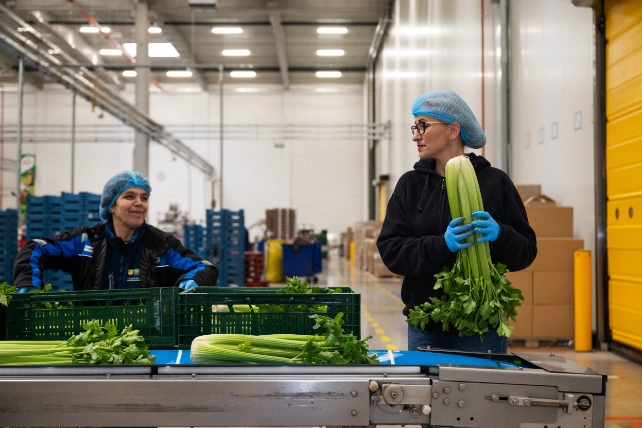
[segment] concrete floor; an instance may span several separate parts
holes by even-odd
[[[377,278],[354,268],[351,263],[331,254],[329,261],[324,263],[324,271],[319,277],[319,285],[338,286],[346,286],[361,294],[361,337],[373,336],[368,342],[370,349],[407,349],[406,326],[405,318],[402,313],[403,306],[400,295],[401,278]],[[553,352],[608,375],[605,428],[642,428],[642,366],[610,352],[576,352],[570,347],[524,348],[509,346],[509,352]]]

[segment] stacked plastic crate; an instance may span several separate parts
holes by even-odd
[[[208,250],[207,259],[212,260],[218,264],[219,276],[217,285],[225,287],[228,286],[244,286],[244,255],[246,236],[246,232],[244,224],[244,210],[237,211],[223,210],[220,211],[206,210],[206,233],[208,245]]]
[[[0,283],[5,282],[12,285],[13,277],[13,266],[15,258],[17,254],[17,243],[18,215],[17,210],[11,209],[0,210]]]
[[[184,232],[183,245],[187,248],[193,251],[200,257],[204,259],[211,259],[208,255],[207,246],[207,237],[205,232],[205,228],[201,225],[184,225]]]
[[[43,237],[50,237],[64,231],[68,231],[79,226],[90,226],[100,222],[99,213],[100,195],[85,192],[74,194],[64,192],[59,196],[27,196],[27,214],[26,218],[27,232],[27,239],[31,239]],[[44,272],[44,282],[52,284],[52,290],[73,290],[73,283],[70,274],[60,271],[49,270]]]

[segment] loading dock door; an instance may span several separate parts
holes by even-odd
[[[605,0],[606,66],[606,168],[607,220],[606,235],[608,268],[608,300],[609,322],[613,340],[642,351],[642,8],[639,0]]]

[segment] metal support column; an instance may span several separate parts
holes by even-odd
[[[76,92],[75,89],[72,93],[72,115],[71,138],[71,193],[75,193],[75,155],[76,133]]]
[[[510,76],[510,60],[511,56],[510,29],[510,20],[508,0],[500,0],[500,27],[501,32],[500,39],[500,46],[501,50],[500,61],[500,68],[501,72],[500,83],[500,123],[499,130],[500,134],[499,149],[499,163],[498,167],[503,170],[510,176],[511,174],[511,146],[510,123],[511,119],[510,108],[511,85]]]
[[[221,211],[224,207],[223,198],[224,189],[223,191],[224,183],[224,164],[223,160],[224,150],[224,115],[223,106],[224,98],[223,91],[224,73],[224,69],[223,65],[219,65],[219,82],[220,104],[220,162],[219,166],[220,170],[220,175],[219,179],[220,187],[220,197],[219,208]]]
[[[135,106],[146,116],[149,112],[149,92],[150,70],[147,66],[149,62],[148,49],[148,36],[149,18],[148,3],[144,0],[136,0],[135,15],[136,47],[137,52],[136,59],[136,64],[141,66],[136,66],[135,97]],[[149,139],[147,135],[137,130],[135,137],[135,142],[133,158],[133,169],[140,172],[147,177],[149,173]]]
[[[19,63],[19,77],[18,81],[19,91],[18,116],[17,143],[17,191],[16,195],[17,199],[18,225],[21,226],[21,168],[22,146],[23,111],[24,103],[24,60],[21,56]]]

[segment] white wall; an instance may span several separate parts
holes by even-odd
[[[469,105],[480,122],[489,114],[482,115],[482,66],[481,3],[468,0],[440,0],[430,2],[409,0],[398,0],[395,5],[394,22],[380,56],[376,76],[378,121],[392,123],[390,142],[382,144],[378,153],[378,174],[390,173],[390,193],[401,175],[412,168],[418,158],[415,144],[411,140],[410,127],[413,123],[411,105],[416,97],[431,90],[448,89],[460,95]],[[482,125],[489,135],[488,147],[492,146],[492,129],[494,124],[487,120]],[[493,63],[493,49],[487,49],[484,65],[489,68]],[[493,79],[485,79],[486,92],[492,92]]]
[[[592,9],[574,7],[570,0],[509,0],[512,31],[510,106],[511,124],[510,158],[512,180],[518,184],[541,184],[543,192],[556,200],[558,205],[574,207],[574,235],[584,240],[586,249],[595,250],[593,142],[593,60]],[[494,165],[499,165],[499,83],[502,78],[497,54],[498,39],[499,5],[487,0],[436,0],[429,2],[414,0],[397,0],[393,26],[383,48],[377,70],[377,107],[380,122],[392,121],[391,143],[381,145],[378,160],[378,173],[391,173],[390,192],[400,175],[412,168],[418,157],[408,131],[413,119],[410,110],[414,97],[431,90],[451,89],[465,99],[484,128],[487,135],[487,144],[483,153]],[[574,120],[576,112],[581,112],[581,128],[575,129]],[[551,125],[557,122],[558,137],[551,140]],[[484,58],[481,51],[482,18],[484,22]],[[482,97],[482,58],[484,65],[484,93]],[[530,134],[530,147],[525,147],[525,135]],[[538,132],[543,129],[543,140],[538,144]]]
[[[594,250],[594,197],[593,74],[592,9],[574,7],[569,0],[549,0],[534,2],[526,0],[512,1],[513,44],[512,49],[512,142],[513,178],[516,183],[540,183],[544,193],[556,200],[559,205],[574,206],[575,235],[585,240],[585,248]],[[575,129],[575,113],[581,114],[581,128]],[[552,127],[557,123],[557,138],[552,139]]]
[[[236,92],[240,85],[226,85],[224,95],[224,120],[226,127],[223,160],[224,207],[233,210],[245,209],[246,227],[264,218],[266,208],[289,207],[297,209],[297,226],[327,231],[337,234],[356,222],[364,219],[363,167],[362,162],[365,140],[358,130],[363,122],[362,85],[338,85],[322,88],[329,92],[318,92],[319,86],[293,86],[286,92],[279,86],[262,86],[255,92]],[[220,169],[220,147],[219,138],[220,108],[219,88],[215,86],[207,92],[193,91],[194,87],[163,85],[164,92],[150,94],[150,116],[215,166],[218,180]],[[153,188],[148,221],[155,225],[160,213],[167,211],[170,203],[178,203],[182,211],[189,210],[191,219],[202,221],[212,198],[212,187],[201,172],[159,145],[151,143],[149,177]],[[101,192],[105,181],[115,173],[132,167],[133,143],[78,143],[76,151],[76,191]],[[70,191],[70,143],[49,144],[24,144],[22,153],[35,153],[37,158],[36,194],[41,195]],[[71,93],[58,85],[47,85],[44,91],[29,90],[25,97],[24,124],[31,125],[71,124]],[[92,113],[90,103],[78,98],[77,103],[77,125],[108,125],[113,127],[115,140],[127,136],[132,141],[133,133],[107,114],[98,120],[99,109]],[[17,92],[5,92],[5,124],[17,124]],[[15,207],[15,199],[6,193],[14,186],[15,174],[5,173],[3,208]],[[5,157],[15,158],[15,144],[5,144]],[[133,102],[133,88],[129,86],[121,96]],[[216,183],[217,210],[221,206]],[[249,233],[256,235],[262,231],[257,227]],[[63,135],[69,142],[70,136],[68,128]]]

